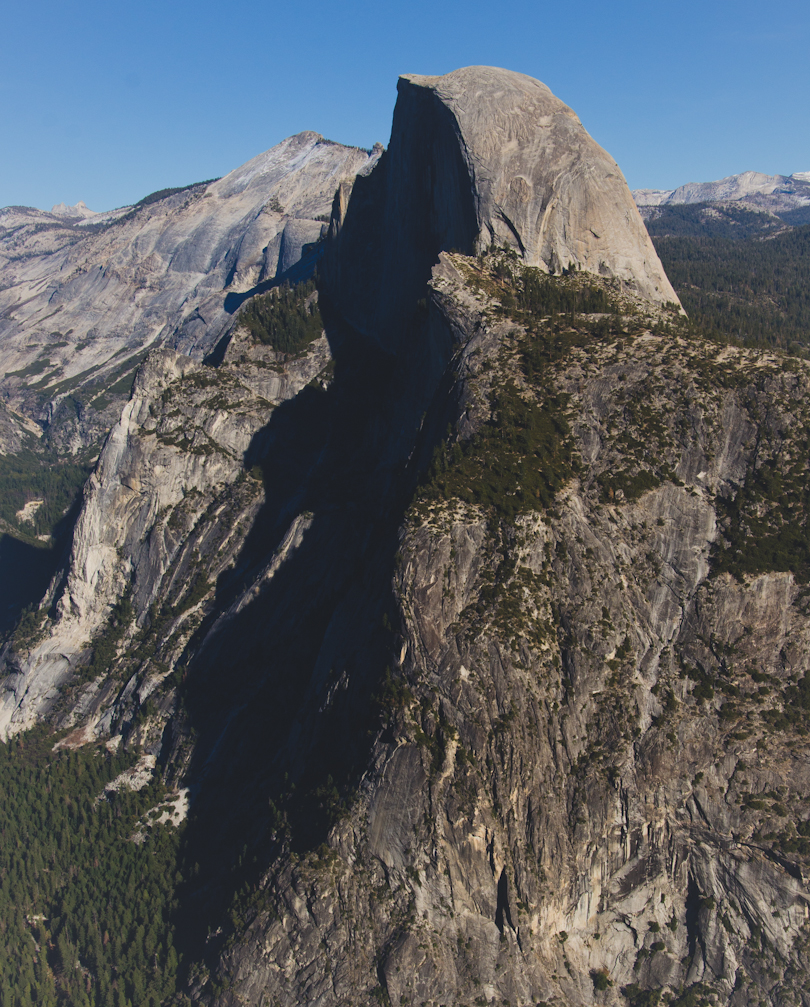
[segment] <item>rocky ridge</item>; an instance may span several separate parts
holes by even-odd
[[[474,67],[443,78],[404,79],[390,150],[334,196],[323,298],[326,334],[299,354],[277,354],[239,328],[208,363],[168,348],[148,357],[88,484],[66,572],[6,653],[4,728],[14,731],[40,716],[72,730],[66,744],[113,736],[151,756],[170,785],[193,784],[186,853],[201,869],[183,890],[184,940],[193,951],[186,1001],[214,1004],[613,1004],[631,1007],[807,1003],[808,772],[804,740],[808,690],[806,492],[810,400],[805,362],[706,342],[641,278],[642,297],[619,266],[560,275],[503,232],[500,250],[477,227],[504,207],[521,154],[465,160],[457,141],[464,87],[492,117],[501,83],[507,105],[526,92],[553,106],[552,120],[591,156],[571,112],[522,75]],[[373,271],[381,237],[405,244]],[[398,324],[372,282],[387,275]],[[432,222],[421,247],[402,221]],[[517,120],[508,129],[526,139],[534,163],[534,133]],[[636,232],[619,213],[619,245]],[[262,159],[232,184],[262,177]],[[471,255],[441,249],[463,239]]]
[[[99,215],[96,212],[88,208],[83,200],[79,200],[75,205],[68,205],[63,202],[57,204],[52,207],[50,213],[54,215],[76,220],[85,220]]]
[[[635,202],[643,210],[648,207],[710,202],[729,202],[763,212],[779,215],[792,213],[796,223],[806,222],[801,214],[810,204],[810,172],[797,172],[789,176],[764,174],[758,172],[748,171],[712,182],[700,183],[689,183],[670,190],[637,189],[631,192]]]
[[[233,312],[249,290],[282,274],[300,259],[304,246],[320,239],[337,184],[369,164],[369,153],[326,141],[316,133],[306,132],[290,138],[214,183],[188,189],[136,208],[104,227],[67,226],[58,216],[16,207],[0,212],[0,267],[4,277],[0,300],[0,336],[2,343],[0,394],[6,403],[36,420],[46,422],[55,402],[95,385],[99,393],[136,367],[151,346],[163,345],[199,359],[211,350],[231,323]]]
[[[380,154],[338,145],[310,132],[292,137],[215,182],[152,194],[135,206],[80,219],[16,206],[0,211],[0,334],[0,533],[0,578],[8,585],[24,582],[22,591],[0,593],[0,630],[7,632],[24,606],[37,605],[69,548],[78,497],[109,431],[118,424],[140,365],[155,347],[169,347],[198,361],[214,350],[220,358],[240,305],[289,274],[293,280],[312,271],[337,184],[374,164]],[[19,518],[27,501],[45,499],[32,524]]]

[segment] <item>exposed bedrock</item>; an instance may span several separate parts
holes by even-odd
[[[90,219],[100,226],[82,227],[34,210],[0,210],[0,396],[15,409],[49,424],[53,418],[41,401],[44,395],[53,400],[84,385],[115,380],[128,356],[132,370],[151,346],[164,345],[200,360],[233,324],[233,312],[260,285],[270,285],[298,263],[308,246],[320,238],[337,186],[374,161],[377,154],[327,141],[315,132],[303,132],[285,140],[213,183],[195,186],[135,208],[112,224],[102,214]],[[37,381],[37,395],[29,391],[29,379]]]
[[[330,233],[332,244],[325,268],[329,287],[343,314],[360,330],[394,343],[412,324],[415,303],[420,300],[440,251],[456,250],[473,255],[493,243],[513,247],[526,263],[555,274],[572,267],[619,280],[622,286],[654,302],[677,301],[616,162],[588,135],[575,113],[540,82],[520,73],[489,67],[467,67],[439,77],[408,75],[400,77],[389,148],[369,174],[357,178],[350,194],[347,185],[336,196]]]

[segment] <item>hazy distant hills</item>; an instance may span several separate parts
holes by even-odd
[[[810,172],[797,172],[789,176],[781,175],[768,175],[750,170],[715,181],[699,183],[691,182],[680,186],[673,190],[637,189],[631,193],[645,220],[655,215],[647,208],[699,203],[732,202],[750,209],[775,214],[787,223],[795,225],[810,223]]]

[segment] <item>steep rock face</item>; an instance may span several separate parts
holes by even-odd
[[[401,76],[389,149],[369,177],[357,180],[345,212],[338,203],[333,231],[341,234],[327,271],[331,291],[346,317],[367,334],[401,333],[441,251],[454,248],[472,254],[494,243],[516,248],[524,262],[555,274],[572,267],[612,278],[653,302],[677,302],[617,165],[589,136],[572,110],[556,98],[544,84],[524,75],[491,67],[468,67],[440,77]]]
[[[753,536],[737,555],[734,517],[728,506],[759,469],[807,472],[799,446],[810,418],[809,377],[803,364],[784,370],[781,359],[682,338],[630,309],[609,335],[594,319],[577,318],[572,329],[508,316],[498,321],[498,283],[473,260],[444,256],[432,283],[432,305],[456,336],[451,402],[460,439],[439,460],[400,529],[389,648],[393,680],[382,690],[381,723],[351,799],[321,847],[305,856],[285,847],[285,825],[275,825],[281,850],[244,919],[248,929],[223,957],[216,1004],[464,1003],[565,1004],[656,1002],[662,992],[734,1004],[806,1002],[808,892],[799,829],[807,829],[809,777],[799,721],[785,716],[810,665],[805,591],[791,572],[768,569],[767,544]],[[508,497],[523,490],[507,480],[501,513],[475,502],[509,465],[512,437],[528,454],[517,478],[527,486],[534,463],[548,473],[565,461],[553,448],[532,447],[530,409],[510,433],[505,391],[513,383],[525,405],[552,411],[577,470],[547,508],[528,499],[509,517]],[[314,747],[332,705],[360,672],[350,655],[361,646],[355,626],[325,636],[318,656],[307,702],[298,717]],[[765,544],[761,571],[724,573],[723,561],[749,562]],[[301,742],[298,726],[287,740],[287,758]]]
[[[628,190],[618,165],[587,135],[575,113],[556,98],[545,85],[531,78],[495,68],[471,67],[439,77],[403,76],[403,94],[414,88],[426,91],[451,112],[475,195],[477,232],[476,252],[492,242],[516,247],[526,264],[540,266],[555,274],[569,266],[620,280],[651,301],[676,300],[654,251],[628,199]]]
[[[88,488],[66,581],[53,584],[37,635],[15,644],[2,721],[10,732],[40,716],[74,729],[69,745],[112,734],[146,751],[170,783],[193,784],[193,813],[185,837],[187,860],[201,866],[179,892],[192,1000],[216,1005],[535,1004],[653,1007],[664,991],[679,1005],[810,1002],[806,986],[810,804],[802,712],[809,708],[807,473],[810,403],[806,364],[704,342],[618,278],[577,274],[544,282],[514,254],[439,255],[442,243],[476,243],[479,209],[448,104],[409,80],[400,114],[422,124],[431,143],[389,151],[371,173],[339,187],[333,216],[328,337],[286,360],[237,331],[217,368],[166,349],[148,359]],[[385,250],[379,206],[397,210],[399,252]],[[359,281],[389,277],[387,315]],[[419,217],[437,190],[455,215]],[[432,181],[424,153],[439,146],[444,174]],[[396,333],[380,326],[400,310]]]
[[[52,609],[36,636],[46,638],[11,652],[7,646],[0,704],[0,734],[4,737],[24,729],[51,709],[61,686],[70,681],[104,633],[109,633],[112,607],[128,590],[137,629],[152,604],[164,604],[174,585],[165,578],[185,546],[190,531],[219,497],[245,476],[245,453],[278,404],[292,398],[329,365],[331,356],[325,336],[312,343],[304,355],[286,362],[284,356],[255,344],[238,328],[217,371],[172,350],[155,350],[140,369],[131,398],[109,436],[87,485],[63,582],[52,585]],[[243,537],[232,528],[220,567],[227,565]],[[106,711],[96,706],[95,721]],[[208,571],[215,580],[219,569]]]
[[[306,132],[290,138],[210,185],[195,187],[141,207],[106,227],[61,226],[58,216],[37,211],[28,224],[27,212],[13,209],[0,215],[0,264],[4,278],[0,295],[0,394],[11,404],[45,421],[41,403],[115,376],[128,361],[131,371],[151,345],[162,344],[198,359],[211,350],[232,320],[232,312],[250,289],[283,273],[300,259],[303,246],[320,238],[338,184],[369,164],[368,152],[326,141],[316,133]]]

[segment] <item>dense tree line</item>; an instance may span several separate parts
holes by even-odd
[[[51,454],[45,455],[26,449],[16,454],[0,455],[0,518],[21,531],[34,535],[51,534],[59,521],[77,498],[90,472],[90,466],[71,460],[62,460]],[[34,499],[42,499],[43,503],[32,516],[32,522],[19,523],[15,514],[24,508],[25,504]]]
[[[110,753],[103,747],[53,752],[54,736],[39,727],[0,747],[0,1006],[5,1007],[156,1007],[174,995],[178,966],[171,919],[175,906],[172,896],[180,877],[177,869],[179,830],[167,825],[145,825],[143,842],[132,841],[139,821],[163,796],[162,785],[156,781],[139,792],[125,790],[104,796],[105,785],[134,763],[134,755]]]
[[[607,292],[599,285],[588,282],[583,278],[581,282],[571,285],[560,283],[557,278],[543,274],[538,269],[518,267],[514,259],[512,265],[503,257],[493,266],[493,274],[498,280],[506,281],[506,287],[499,292],[500,302],[507,312],[522,312],[535,318],[541,318],[545,316],[563,315],[571,319],[578,313],[616,313],[617,307],[610,299]]]
[[[311,298],[317,288],[313,279],[292,287],[288,284],[274,288],[266,294],[253,297],[240,314],[240,322],[250,331],[254,338],[280,352],[288,354],[298,353],[307,345],[322,334],[323,324],[316,298]]]
[[[667,273],[694,325],[712,337],[737,341],[745,345],[784,349],[793,352],[806,352],[810,347],[810,226],[793,228],[770,236],[753,234],[738,238],[687,232],[690,221],[698,228],[697,208],[679,208],[692,210],[695,220],[684,214],[678,221],[677,234],[656,235],[657,226],[664,230],[664,219],[649,224],[655,245]],[[672,230],[672,219],[665,225]]]
[[[645,209],[646,228],[654,241],[663,237],[701,237],[739,239],[752,238],[785,230],[785,222],[773,214],[730,203],[700,203],[696,204],[675,204]]]

